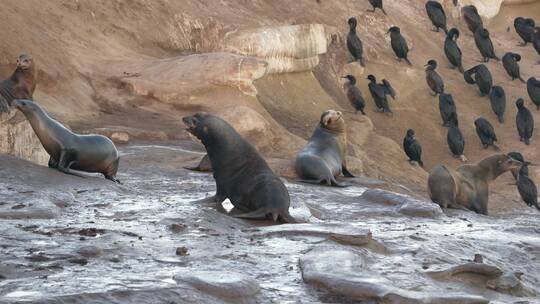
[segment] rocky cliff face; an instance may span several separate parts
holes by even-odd
[[[8,114],[0,114],[0,153],[12,155],[39,164],[46,165],[48,161],[48,155],[42,146],[31,127],[24,117],[19,113],[12,111]]]

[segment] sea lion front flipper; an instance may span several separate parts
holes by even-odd
[[[256,210],[251,212],[236,214],[231,214],[231,216],[236,218],[251,219],[265,219],[267,214],[269,213],[267,209],[265,208],[260,208]],[[276,221],[278,216],[278,214],[276,214],[272,213],[272,217],[276,219],[273,220]]]
[[[51,156],[48,162],[48,167],[51,168],[55,169],[58,168],[58,161],[54,160]]]
[[[344,164],[342,167],[342,172],[345,177],[354,178],[355,176],[351,173],[348,170]]]
[[[202,172],[212,172],[212,166],[207,153],[201,160],[198,165],[193,167],[188,166],[182,167],[185,169],[193,171]]]
[[[224,199],[220,200],[220,198],[218,198],[218,195],[213,195],[215,196],[208,197],[190,202],[190,203],[201,204],[217,203],[218,204],[222,202],[223,202]]]
[[[63,173],[83,178],[86,178],[86,176],[80,174],[75,172],[69,168],[77,161],[75,160],[71,160],[74,158],[74,154],[75,154],[73,150],[65,149],[61,149],[60,159],[57,164],[56,169]]]

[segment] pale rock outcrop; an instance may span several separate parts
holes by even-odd
[[[7,154],[33,162],[39,164],[47,164],[49,157],[40,142],[32,128],[24,116],[17,111],[12,109],[11,113],[5,114],[0,114],[0,153]]]
[[[181,274],[174,276],[174,280],[180,283],[186,283],[201,291],[229,301],[247,303],[249,298],[253,299],[260,290],[260,287],[257,281],[245,275],[239,273],[210,271],[197,271],[195,272],[190,272],[187,274]]]

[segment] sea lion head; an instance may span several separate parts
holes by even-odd
[[[227,134],[227,130],[234,130],[229,124],[222,119],[218,117],[208,113],[204,112],[199,112],[191,116],[185,116],[182,120],[186,127],[186,130],[197,138],[206,146],[216,143],[221,142],[225,138]]]
[[[24,70],[30,69],[33,65],[33,60],[32,56],[25,54],[21,54],[17,59],[17,68]]]
[[[515,169],[520,169],[523,164],[523,162],[517,159],[513,158],[511,154],[510,153],[508,154],[504,154],[500,155],[498,160],[497,161],[498,169],[502,172],[504,172]]]
[[[344,121],[342,112],[333,110],[328,110],[324,112],[323,112],[320,119],[320,126],[323,128],[331,131],[342,132],[345,130],[345,121]]]
[[[30,114],[38,110],[39,108],[40,107],[31,100],[23,99],[17,99],[12,102],[12,106],[16,108],[26,115]]]

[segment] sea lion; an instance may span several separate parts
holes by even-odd
[[[493,86],[489,96],[490,98],[490,104],[493,111],[497,117],[499,123],[504,123],[504,119],[506,104],[506,97],[505,92],[503,88],[499,86]]]
[[[489,183],[505,172],[521,167],[521,162],[505,154],[497,154],[486,158],[475,164],[468,164],[460,166],[454,171],[442,165],[436,166],[430,173],[428,179],[428,192],[432,201],[443,208],[449,208],[471,210],[484,215],[488,215],[488,205]]]
[[[0,82],[0,113],[4,112],[8,112],[13,100],[18,99],[32,99],[34,90],[35,90],[37,77],[37,71],[32,56],[25,54],[21,54],[17,60],[17,66],[11,77]]]
[[[440,3],[436,1],[431,0],[426,2],[425,6],[427,14],[435,28],[436,28],[436,32],[439,32],[439,29],[443,29],[445,33],[448,33],[447,26],[445,11]]]
[[[206,154],[200,161],[198,165],[193,167],[194,166],[185,166],[184,168],[188,170],[202,172],[212,172],[212,168],[210,160],[208,156],[208,154]]]
[[[483,27],[483,23],[481,18],[479,14],[478,13],[477,8],[473,5],[470,5],[462,7],[462,14],[464,19],[467,24],[469,30],[474,34],[479,27]]]
[[[406,154],[409,158],[409,162],[411,162],[415,161],[422,167],[424,166],[423,162],[421,158],[422,153],[422,149],[421,145],[417,139],[415,137],[415,131],[412,129],[408,129],[406,133],[406,135],[403,142],[403,148]]]
[[[535,25],[535,21],[534,20],[529,18],[518,17],[514,19],[514,26],[516,31],[521,38],[522,38],[523,42],[520,46],[526,46],[528,42],[532,42],[533,38]]]
[[[274,174],[264,159],[258,152],[255,147],[241,137],[233,127],[223,119],[205,112],[200,112],[182,119],[187,128],[186,130],[200,140],[206,148],[213,170],[213,176],[216,182],[216,195],[198,202],[221,204],[227,197],[234,207],[230,214],[235,217],[254,219],[270,218],[275,221],[279,220],[283,222],[294,222],[293,218],[289,215],[290,197],[287,189],[279,177]]]
[[[11,104],[25,115],[44,148],[50,156],[48,167],[57,169],[63,173],[77,175],[73,170],[95,173],[100,173],[104,175],[106,179],[119,183],[121,182],[116,178],[120,158],[119,154],[114,144],[109,138],[99,135],[79,135],[72,132],[55,120],[50,117],[38,104],[30,100],[17,99]]]
[[[495,133],[494,129],[490,122],[484,118],[480,117],[474,121],[474,122],[477,134],[482,144],[485,149],[491,146],[495,147],[496,149],[495,142],[497,142],[497,137]]]
[[[453,157],[461,159],[462,162],[466,162],[467,158],[464,156],[465,142],[464,138],[462,133],[457,125],[453,124],[449,126],[447,134],[447,143],[451,152]]]
[[[391,46],[393,50],[399,61],[403,58],[409,65],[413,65],[412,64],[408,58],[408,56],[409,48],[405,39],[401,34],[400,28],[396,26],[391,26],[387,32],[388,33],[390,33],[391,41]]]
[[[497,57],[495,53],[493,44],[490,38],[490,34],[488,30],[482,27],[478,27],[474,33],[474,37],[475,43],[479,51],[482,56],[484,62],[488,62],[490,58],[500,61],[499,57]]]
[[[461,73],[464,73],[462,62],[462,54],[461,50],[457,44],[457,40],[460,34],[459,29],[453,28],[449,30],[445,40],[444,49],[445,54],[453,68],[457,67]]]
[[[443,121],[443,126],[447,127],[451,125],[458,125],[457,109],[451,94],[444,94],[444,93],[439,95],[439,108],[441,117]]]
[[[346,75],[348,76],[342,77],[348,80],[348,82],[344,84],[344,88],[346,92],[346,95],[351,105],[353,106],[356,111],[357,114],[359,110],[363,115],[367,115],[366,114],[364,110],[365,106],[365,101],[363,97],[361,92],[356,85],[356,79],[355,77],[351,75]]]
[[[386,95],[390,95],[394,100],[397,94],[389,82],[385,79],[383,79],[381,84],[377,84],[376,76],[370,74],[367,78],[370,82],[368,85],[369,90],[377,109],[377,111],[391,113],[387,97]]]
[[[525,107],[523,98],[519,98],[516,102],[516,106],[518,110],[516,117],[516,126],[520,137],[520,141],[524,142],[526,145],[530,145],[530,139],[532,136],[534,128],[534,119],[530,111]]]
[[[535,105],[537,110],[540,110],[540,80],[538,80],[534,77],[530,77],[527,81],[527,91],[529,96],[531,100]]]
[[[355,61],[360,61],[361,66],[365,66],[363,55],[363,47],[362,42],[358,36],[356,32],[357,22],[357,18],[351,17],[348,21],[349,26],[350,30],[347,36],[347,47],[351,55]]]
[[[426,67],[425,72],[426,70],[426,81],[428,85],[433,93],[430,95],[435,96],[444,93],[444,83],[441,77],[437,72],[436,70],[437,66],[437,64],[436,60],[430,59],[425,66]]]
[[[487,67],[483,63],[468,70],[464,73],[464,78],[467,83],[472,84],[477,84],[479,91],[479,96],[485,96],[489,94],[491,90],[493,82],[491,73]]]
[[[329,110],[322,113],[319,124],[313,133],[306,147],[299,152],[296,158],[295,168],[298,175],[304,182],[319,184],[323,183],[330,186],[336,186],[340,187],[344,186],[335,179],[342,173],[345,177],[354,177],[347,168],[346,161],[347,149],[346,128],[342,113],[338,111]]]
[[[525,84],[525,80],[520,76],[520,68],[518,63],[521,59],[521,56],[518,54],[510,52],[508,52],[502,57],[503,66],[507,73],[512,79],[513,80],[518,79]]]
[[[378,7],[386,16],[387,14],[383,7],[383,0],[369,0],[369,2],[372,6],[373,9],[371,10],[368,9],[367,11],[371,12],[375,12],[375,11]]]

